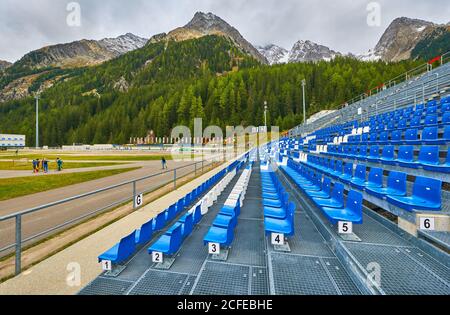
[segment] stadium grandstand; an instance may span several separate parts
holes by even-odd
[[[407,80],[401,83],[383,85],[376,94],[366,96],[309,124],[292,129],[288,136],[254,148],[196,180],[158,214],[143,220],[146,209],[122,219],[115,225],[97,233],[58,254],[46,265],[41,263],[30,277],[34,277],[39,270],[50,275],[52,262],[77,260],[85,251],[91,267],[94,262],[99,269],[84,268],[84,277],[89,279],[76,293],[82,295],[377,295],[450,295],[450,192],[450,97],[449,92],[450,64],[445,64],[415,77],[406,75]],[[14,278],[5,283],[5,290],[17,287],[22,280]],[[88,246],[103,242],[101,251]],[[118,223],[131,222],[121,230]]]
[[[143,222],[142,228],[124,237],[112,248],[98,257],[107,270],[82,289],[78,294],[275,294],[402,295],[421,294],[450,295],[450,228],[450,149],[450,96],[448,92],[450,77],[450,63],[414,77],[407,77],[405,82],[385,85],[374,95],[367,94],[359,100],[312,122],[292,129],[287,137],[252,150],[148,222]]]

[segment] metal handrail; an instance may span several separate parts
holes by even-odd
[[[73,223],[76,222],[112,207],[134,199],[136,196],[136,182],[162,175],[172,173],[174,174],[173,180],[174,186],[176,190],[177,170],[194,166],[195,170],[183,176],[198,172],[197,171],[197,165],[201,164],[202,172],[206,162],[210,162],[214,163],[218,158],[222,159],[226,158],[223,154],[213,155],[210,159],[206,159],[182,166],[166,171],[160,172],[124,182],[74,196],[60,200],[17,212],[0,217],[0,222],[12,219],[15,219],[15,243],[8,245],[0,250],[2,252],[15,247],[15,274],[18,275],[21,271],[21,262],[22,244],[36,238],[47,234],[51,232]],[[127,197],[102,207],[93,211],[57,225],[22,240],[22,216],[75,200],[124,186],[132,184],[133,189],[131,197]],[[146,190],[139,193],[146,193],[162,187],[160,185],[156,188]],[[133,208],[137,208],[136,207],[133,203]]]

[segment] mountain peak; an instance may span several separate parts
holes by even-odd
[[[165,37],[160,36],[151,40],[171,39],[177,41],[182,41],[190,39],[198,38],[209,35],[217,35],[229,38],[235,45],[243,51],[249,54],[262,63],[267,64],[266,58],[260,54],[258,50],[254,47],[233,27],[225,21],[216,15],[210,12],[208,13],[196,12],[190,22],[183,27],[177,28],[170,32]]]
[[[327,47],[323,45],[318,44],[309,40],[298,40],[294,45],[289,55],[289,62],[304,62],[313,61],[313,62],[322,60],[329,61],[333,59],[338,55],[342,55],[339,53],[334,51]]]

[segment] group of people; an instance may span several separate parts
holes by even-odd
[[[42,169],[44,173],[48,173],[48,165],[49,161],[44,158],[41,161],[38,157],[37,159],[33,159],[32,164],[33,169],[33,173],[39,173],[41,169]],[[58,171],[62,171],[62,169],[63,161],[58,157],[56,160],[57,169]]]

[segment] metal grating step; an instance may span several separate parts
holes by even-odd
[[[78,295],[122,295],[132,286],[133,282],[119,280],[110,278],[106,278],[98,277],[79,292]]]
[[[319,257],[312,257],[272,253],[268,255],[271,260],[273,275],[274,294],[279,295],[334,295],[339,294],[332,281],[328,275]]]
[[[433,295],[450,294],[450,283],[433,273],[431,269],[422,264],[418,263],[410,257],[404,248],[398,248],[391,246],[385,246],[365,244],[350,243],[346,243],[347,247],[360,263],[364,267],[371,263],[375,263],[379,264],[381,273],[381,287],[387,294],[398,295],[419,295],[426,294]],[[441,264],[441,268],[446,268],[439,271],[440,274],[444,273],[448,274],[450,270]],[[418,250],[413,247],[408,250],[413,251]]]
[[[211,262],[207,262],[204,267],[194,288],[193,295],[247,295],[249,290],[249,282],[250,266],[233,265],[225,263]]]
[[[188,275],[184,274],[174,273],[162,271],[149,270],[142,279],[139,280],[129,293],[129,295],[178,295],[182,292],[187,279],[188,279]]]

